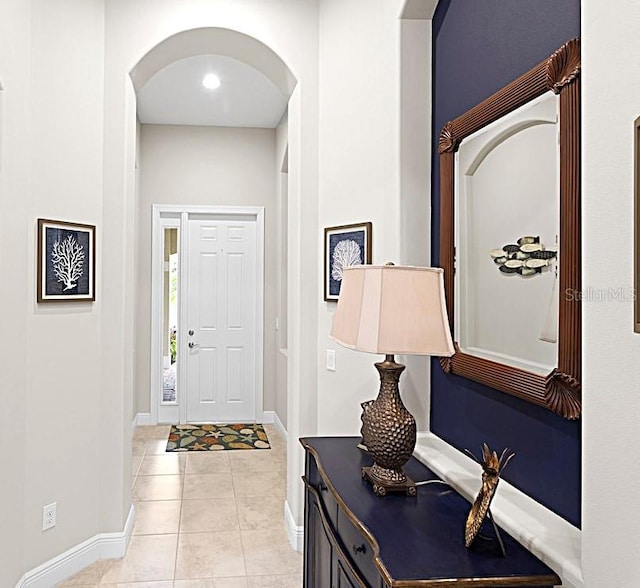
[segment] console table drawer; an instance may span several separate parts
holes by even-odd
[[[307,461],[306,473],[307,483],[316,491],[320,502],[327,517],[334,529],[337,527],[337,521],[338,505],[335,498],[329,489],[327,482],[322,476],[315,459],[312,458]]]
[[[368,585],[374,588],[379,588],[381,585],[381,580],[380,573],[376,567],[373,560],[374,556],[374,551],[372,546],[362,533],[354,524],[343,510],[338,509],[338,534],[343,544],[344,550],[358,572],[361,578],[365,580]]]

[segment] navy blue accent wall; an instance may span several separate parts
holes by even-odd
[[[440,0],[433,22],[434,53],[433,76],[433,122],[432,239],[433,263],[437,265],[439,257],[439,169],[437,143],[440,131],[446,122],[457,117],[550,55],[565,42],[580,35],[580,0]],[[478,454],[484,441],[497,450],[510,446],[517,454],[505,471],[504,478],[573,524],[580,526],[581,445],[580,422],[570,422],[546,410],[463,378],[445,375],[435,359],[432,366],[432,390],[431,431],[460,450],[467,448]]]

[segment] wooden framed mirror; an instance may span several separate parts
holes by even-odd
[[[581,413],[581,294],[580,135],[580,40],[573,39],[554,52],[550,57],[443,128],[439,140],[440,166],[440,266],[444,268],[448,311],[457,351],[451,358],[441,358],[443,371],[459,375],[544,407],[568,419],[578,419]],[[509,350],[519,346],[519,338],[531,338],[525,323],[532,316],[544,345],[534,342],[513,354]],[[527,144],[528,140],[548,142]]]

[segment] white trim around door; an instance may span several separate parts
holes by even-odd
[[[188,222],[190,218],[205,215],[212,218],[228,219],[233,218],[255,223],[256,233],[256,294],[255,323],[256,336],[255,363],[255,418],[259,419],[263,413],[264,288],[264,207],[238,207],[163,205],[154,204],[152,208],[152,253],[150,371],[150,386],[149,395],[151,418],[152,423],[169,423],[186,422],[186,370],[180,368],[180,357],[187,358],[187,338],[182,332],[186,327],[186,311],[181,287],[178,291],[179,321],[177,386],[178,394],[175,403],[162,402],[162,390],[163,346],[162,342],[163,306],[162,288],[164,275],[163,254],[163,234],[165,228],[174,227],[179,228],[179,284],[186,284]]]

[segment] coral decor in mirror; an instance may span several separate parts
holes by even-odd
[[[570,420],[581,415],[580,200],[580,40],[572,39],[550,57],[472,109],[444,126],[440,136],[440,265],[444,268],[448,312],[455,338],[456,354],[440,361],[445,372],[459,375],[547,408]]]

